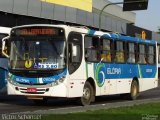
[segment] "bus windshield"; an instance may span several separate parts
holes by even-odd
[[[10,69],[13,70],[32,70],[36,71],[53,70],[57,70],[65,68],[66,65],[65,60],[65,42],[64,37],[55,37],[51,36],[53,37],[47,37],[43,38],[39,37],[28,37],[30,38],[24,37],[15,37],[12,39],[11,40],[11,45],[10,64]]]

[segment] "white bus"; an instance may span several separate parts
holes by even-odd
[[[9,57],[9,73],[7,78],[8,86],[8,95],[20,95],[25,96],[29,99],[33,99],[37,103],[45,101],[47,97],[55,97],[78,98],[82,105],[88,105],[95,100],[95,96],[120,94],[133,100],[137,98],[139,92],[157,87],[158,83],[158,68],[157,45],[156,41],[152,40],[145,40],[137,38],[99,31],[97,31],[81,27],[73,27],[65,25],[37,25],[28,25],[12,28],[11,32],[9,37],[3,39],[3,54]],[[7,54],[5,49],[7,48],[6,41],[11,48]]]
[[[5,79],[6,79],[6,77],[8,66],[8,58],[7,58],[1,54],[3,53],[1,52],[0,52],[0,91],[1,95],[2,93],[6,93],[6,83],[7,83]],[[3,38],[9,35],[11,28],[5,27],[0,27],[0,51],[1,51],[2,51],[2,38]]]

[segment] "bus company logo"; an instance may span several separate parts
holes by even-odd
[[[33,62],[30,60],[26,60],[25,63],[25,67],[29,69],[30,68],[32,67]]]
[[[46,82],[53,82],[57,80],[58,79],[52,78],[43,78],[43,81]]]
[[[45,68],[52,69],[57,69],[58,67],[58,63],[39,63],[36,65],[35,63],[34,68],[38,67],[36,68],[47,69]]]
[[[107,68],[107,74],[108,74],[112,75],[117,74],[117,75],[122,73],[121,70],[121,68],[117,68],[113,67],[114,68]]]
[[[104,64],[100,63],[96,64],[94,66],[95,73],[94,71],[95,74],[95,78],[98,86],[101,87],[104,85],[105,81],[105,75],[106,69]]]
[[[30,81],[26,79],[20,78],[16,78],[17,83],[18,82],[25,83],[30,83]]]

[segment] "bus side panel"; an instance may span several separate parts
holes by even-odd
[[[127,79],[117,79],[117,94],[128,93],[130,92],[131,83],[133,78],[129,78]]]
[[[68,88],[68,92],[67,97],[71,98],[74,97],[79,97],[83,96],[83,92],[84,82],[85,84],[84,80],[80,79],[76,79],[74,80],[69,80],[67,87],[68,87],[67,90]]]
[[[83,89],[86,79],[86,78],[85,63],[83,59],[81,63],[81,64],[77,70],[68,76],[68,86],[67,84],[68,88],[68,95],[66,96],[71,97],[81,97],[83,94]]]
[[[110,88],[112,92],[112,89],[114,92],[113,87],[111,81],[113,80],[107,79],[106,78],[104,85],[103,87],[102,85],[101,91],[101,95],[109,95],[110,93]],[[115,85],[114,83],[113,85]],[[115,81],[115,80],[114,79],[114,81]],[[98,87],[98,89],[99,89],[99,88]]]
[[[101,87],[98,86],[95,76],[96,73],[93,72],[95,72],[94,63],[87,62],[86,65],[86,72],[87,70],[86,74],[86,78],[92,78],[94,81],[96,89],[96,93],[95,94],[96,96],[100,96],[101,94]]]
[[[158,86],[158,80],[157,80],[154,78],[140,78],[140,81],[142,81],[141,85],[142,84],[141,86],[140,84],[141,88],[140,91],[143,91],[148,90],[154,88]]]
[[[110,94],[117,94],[117,79],[111,79],[110,81],[110,85],[109,88],[110,86],[109,93]]]
[[[140,81],[139,87],[140,85],[140,91],[143,91],[154,88],[158,86],[158,79],[157,74],[158,76],[157,67],[156,65],[139,65],[139,69],[138,69],[140,74],[139,83]]]

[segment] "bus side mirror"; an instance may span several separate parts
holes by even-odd
[[[8,36],[2,39],[2,53],[5,57],[9,58],[9,51],[10,53],[9,44],[9,36]]]

